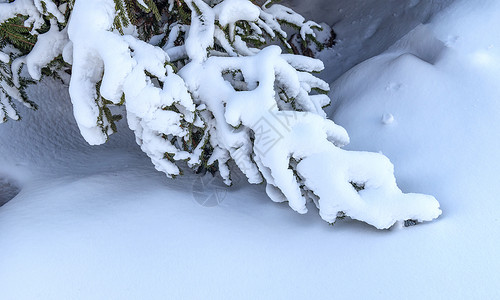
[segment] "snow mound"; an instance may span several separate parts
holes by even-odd
[[[455,202],[466,201],[465,195],[475,198],[481,194],[484,201],[494,196],[491,189],[484,189],[483,186],[494,186],[499,179],[497,171],[500,167],[500,132],[495,129],[500,120],[500,89],[496,79],[500,77],[500,39],[494,32],[500,25],[500,21],[494,12],[500,12],[500,4],[494,1],[481,1],[481,6],[463,1],[452,6],[433,20],[430,24],[418,26],[385,52],[353,68],[333,84],[331,96],[336,101],[332,115],[335,122],[346,128],[351,137],[351,143],[347,148],[383,152],[395,165],[395,173],[402,188],[433,194],[444,202],[444,208]]]

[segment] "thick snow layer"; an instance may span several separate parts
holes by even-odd
[[[122,121],[118,131],[105,146],[88,146],[81,136],[73,117],[67,87],[47,79],[29,91],[40,107],[37,112],[22,110],[23,122],[8,122],[0,126],[0,182],[13,182],[22,189],[18,195],[0,208],[0,299],[87,299],[254,298],[457,299],[494,299],[500,297],[498,289],[500,261],[496,258],[500,231],[495,187],[498,181],[500,137],[497,124],[500,120],[498,99],[500,91],[495,84],[499,74],[500,40],[497,36],[499,5],[493,0],[475,1],[461,1],[433,19],[430,24],[418,27],[384,53],[356,67],[333,84],[334,120],[347,128],[351,138],[350,149],[381,151],[395,163],[396,179],[405,192],[433,193],[441,202],[443,214],[437,221],[403,229],[378,231],[362,223],[349,220],[338,221],[332,228],[314,214],[298,215],[286,206],[270,202],[263,187],[249,185],[236,179],[234,187],[227,189],[218,181],[192,174],[171,181],[155,170]],[[412,11],[413,4],[420,3],[422,11],[434,5],[433,1],[398,1],[405,11]],[[387,49],[393,42],[389,28],[380,28],[382,49]],[[217,199],[215,208],[200,205],[213,198]],[[391,10],[384,5],[375,11],[382,16]],[[355,4],[346,4],[345,10],[352,11],[355,20]],[[396,26],[415,27],[410,23],[402,22]],[[358,20],[367,16],[360,10]]]

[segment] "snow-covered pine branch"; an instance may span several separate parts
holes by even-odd
[[[316,23],[308,21],[288,8],[267,2],[261,8],[248,0],[79,0],[73,1],[17,0],[11,3],[0,3],[0,23],[20,14],[26,16],[25,24],[34,33],[44,24],[48,27],[38,38],[30,52],[12,61],[5,49],[12,46],[5,44],[0,53],[0,60],[12,68],[3,76],[9,79],[9,87],[20,87],[18,71],[24,63],[32,78],[39,80],[42,68],[59,55],[72,66],[70,92],[75,117],[83,137],[92,145],[106,142],[115,129],[109,106],[120,105],[124,107],[129,125],[142,149],[151,159],[156,168],[171,177],[181,174],[178,162],[185,161],[192,168],[217,168],[227,185],[231,184],[230,159],[245,174],[250,183],[266,182],[268,195],[276,202],[287,201],[295,211],[305,213],[307,200],[313,200],[325,221],[334,222],[338,216],[345,215],[368,223],[378,228],[388,228],[396,222],[411,219],[422,221],[432,220],[441,214],[438,203],[433,197],[416,194],[403,194],[396,185],[392,164],[381,154],[345,151],[339,148],[349,142],[346,130],[327,119],[323,109],[331,100],[321,92],[328,91],[329,85],[311,74],[324,68],[320,60],[284,53],[277,45],[261,48],[273,39],[280,41],[284,49],[290,49],[283,23],[296,27],[303,39],[314,39]]]

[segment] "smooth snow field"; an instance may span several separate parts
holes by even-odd
[[[104,146],[88,146],[79,133],[66,86],[52,79],[46,79],[29,89],[29,95],[40,107],[37,112],[20,109],[23,120],[0,124],[0,299],[342,299],[499,299],[500,202],[497,191],[500,180],[500,34],[500,2],[496,0],[478,0],[434,1],[430,0],[310,1],[293,0],[290,5],[306,16],[333,25],[338,35],[338,45],[319,54],[327,68],[320,76],[330,81],[332,104],[327,110],[336,123],[345,127],[352,141],[345,149],[381,152],[393,161],[398,186],[406,193],[417,192],[436,196],[444,213],[436,220],[404,228],[398,225],[388,230],[378,230],[361,222],[345,219],[332,226],[322,220],[312,203],[306,215],[297,214],[286,204],[277,204],[268,199],[263,185],[249,185],[243,178],[227,189],[220,179],[189,173],[172,180],[156,171],[148,158],[135,143],[134,136],[121,120],[118,133]]]

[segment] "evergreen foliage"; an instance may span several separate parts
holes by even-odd
[[[311,74],[323,70],[322,61],[295,54],[301,53],[313,56],[312,50],[332,45],[334,37],[321,41],[315,38],[321,27],[275,1],[240,0],[16,0],[0,3],[0,120],[17,119],[13,98],[32,108],[37,107],[26,98],[25,88],[28,81],[20,75],[24,65],[31,78],[39,81],[44,74],[62,78],[71,73],[69,90],[80,132],[87,142],[93,145],[105,143],[117,129],[115,122],[122,117],[111,113],[111,106],[121,107],[141,149],[150,157],[156,168],[172,178],[183,173],[180,167],[186,165],[198,172],[218,172],[227,185],[231,185],[235,167],[245,175],[250,183],[266,183],[268,196],[275,202],[288,201],[290,206],[299,213],[307,212],[306,201],[314,201],[323,219],[332,224],[337,218],[348,216],[367,222],[379,228],[387,228],[399,220],[414,219],[419,221],[430,220],[440,215],[438,202],[430,196],[403,194],[396,186],[391,163],[382,154],[350,152],[339,149],[350,140],[344,129],[327,119],[323,109],[331,101],[326,95],[330,85]],[[290,37],[285,29],[297,32]]]

